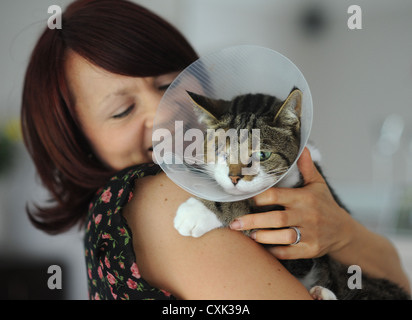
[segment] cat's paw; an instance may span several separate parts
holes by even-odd
[[[313,299],[316,300],[337,300],[337,298],[333,292],[328,289],[321,286],[314,286],[316,287],[312,287],[309,292]]]
[[[203,203],[198,200],[194,198],[190,198],[180,205],[177,211],[174,221],[174,227],[181,235],[186,236],[199,237],[207,232],[212,230],[223,226],[222,222],[218,220],[215,214],[203,205]]]

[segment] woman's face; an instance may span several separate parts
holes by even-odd
[[[140,78],[119,75],[111,73],[90,63],[74,52],[69,52],[66,64],[66,76],[70,91],[74,101],[76,111],[84,133],[93,147],[95,154],[104,164],[116,170],[120,170],[130,166],[147,162],[152,162],[152,132],[153,122],[157,107],[165,91],[178,73],[173,73],[161,76]]]

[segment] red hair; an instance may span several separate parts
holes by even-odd
[[[113,73],[136,77],[155,76],[181,70],[197,59],[196,53],[179,31],[162,19],[145,8],[124,0],[78,0],[69,5],[62,16],[62,29],[45,29],[33,50],[27,69],[24,83],[21,114],[21,119],[24,142],[33,160],[43,184],[50,192],[52,197],[50,206],[41,207],[36,205],[34,211],[27,206],[29,218],[35,226],[49,233],[54,234],[65,231],[84,220],[90,202],[94,194],[114,173],[92,156],[92,149],[82,131],[76,116],[65,78],[64,59],[69,49],[74,51],[92,63]]]

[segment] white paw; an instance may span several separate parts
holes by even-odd
[[[174,221],[174,227],[181,235],[186,236],[199,237],[207,232],[220,227],[224,225],[220,222],[214,213],[204,206],[202,202],[194,198],[190,198],[180,205],[177,211]]]
[[[313,299],[318,300],[337,300],[337,298],[333,292],[326,288],[319,286],[314,286],[316,287],[312,287],[309,292]]]

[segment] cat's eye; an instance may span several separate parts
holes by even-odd
[[[264,161],[269,159],[272,154],[272,152],[259,151],[259,152],[252,153],[254,154],[252,155],[256,160],[260,161]]]

